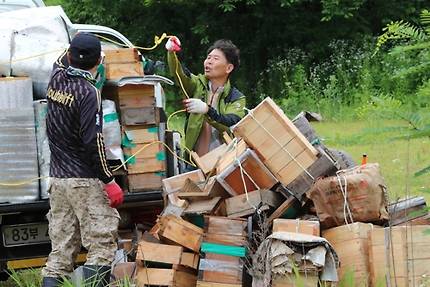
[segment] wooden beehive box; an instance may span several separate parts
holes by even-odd
[[[240,218],[232,218],[217,216],[205,216],[205,227],[204,242],[228,245],[233,246],[247,246],[247,220]]]
[[[234,134],[244,139],[248,145],[256,151],[263,162],[280,182],[286,186],[290,183],[308,168],[313,163],[317,160],[318,151],[313,147],[292,122],[288,119],[280,108],[269,98],[267,98],[254,109],[237,124],[233,128]]]
[[[124,77],[135,76],[144,76],[143,67],[142,63],[140,60],[137,50],[133,48],[121,48],[123,49],[107,50],[104,51],[105,57],[106,79],[119,79]]]
[[[131,174],[137,174],[155,172],[165,171],[166,169],[166,163],[165,158],[157,157],[153,156],[155,157],[145,158],[134,158],[130,160],[127,164],[128,172],[129,176]]]
[[[248,149],[245,152],[238,156],[237,160],[241,162],[240,167],[237,161],[234,161],[219,174],[217,176],[217,180],[224,188],[228,193],[234,196],[261,189],[269,189],[275,185],[278,181],[252,150]]]
[[[288,219],[276,218],[273,222],[272,232],[285,232],[302,233],[316,236],[320,236],[320,226],[319,221],[314,221],[295,219]]]
[[[206,253],[203,258],[200,259],[199,268],[199,273],[198,277],[199,281],[204,282],[208,282],[230,284],[242,284],[243,267],[244,268],[242,260],[240,257],[226,255],[213,253]]]
[[[118,111],[120,108],[135,107],[155,107],[155,89],[154,85],[138,84],[126,84],[128,85],[118,86],[107,85],[103,87],[102,93],[104,98],[115,101]]]
[[[355,283],[359,286],[369,286],[370,282],[369,271],[370,273],[369,264],[369,244],[368,233],[373,229],[379,229],[379,227],[368,223],[359,223],[352,223],[354,224],[345,225],[322,231],[322,237],[326,238],[335,250],[341,263],[338,273],[340,280],[347,274],[349,276],[353,275]]]
[[[183,187],[187,179],[189,179],[196,183],[204,182],[205,181],[205,177],[203,173],[200,169],[196,170],[181,174],[167,178],[163,180],[163,188],[166,194],[174,193],[180,191],[182,187]]]
[[[199,252],[201,243],[203,239],[204,230],[178,217],[171,215],[167,215],[159,218],[158,223],[158,228],[157,232],[160,237],[164,239],[187,248],[196,252]]]
[[[122,63],[129,63],[136,62],[140,61],[137,49],[133,48],[121,48],[119,49],[106,49],[103,51],[105,55],[105,60],[103,61],[107,64]]]
[[[124,126],[122,127],[123,137],[127,137],[127,140],[130,144],[147,143],[153,142],[159,140],[159,128],[156,126],[149,127],[135,126]]]
[[[421,226],[399,226],[375,229],[369,231],[369,261],[371,281],[372,286],[395,286],[399,287],[416,286],[425,286],[429,283],[430,265],[430,243],[428,231],[430,228],[429,224]]]
[[[129,191],[132,192],[136,192],[150,190],[155,190],[160,191],[162,188],[162,180],[166,177],[165,172],[161,171],[159,172],[153,172],[137,174],[129,174],[128,177],[128,181]]]
[[[250,192],[247,194],[243,194],[225,199],[226,211],[228,217],[235,217],[235,218],[247,216],[254,214],[257,207],[261,211],[267,210],[271,208],[276,208],[283,202],[281,201],[285,199],[280,193],[265,189]]]

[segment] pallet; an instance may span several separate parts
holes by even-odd
[[[300,132],[294,124],[287,118],[283,112],[270,98],[267,98],[232,128],[235,135],[244,139],[248,145],[256,151],[264,163],[280,182],[286,186],[296,178],[316,160],[318,152]]]
[[[241,169],[236,161],[234,161],[220,173],[217,176],[217,180],[229,194],[233,196],[242,194],[260,189],[269,189],[275,185],[278,181],[271,173],[252,150],[248,149],[238,157],[242,167]],[[242,170],[243,168],[243,180],[242,177]]]

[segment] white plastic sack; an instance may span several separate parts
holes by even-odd
[[[124,161],[124,157],[121,146],[121,135],[120,126],[116,110],[115,103],[110,100],[102,100],[103,118],[103,132],[104,142],[106,150],[106,156],[108,160],[119,160]]]
[[[24,9],[3,13],[1,14],[0,21],[0,74],[6,76],[28,76],[32,78],[35,98],[44,98],[52,69],[52,65],[68,46],[70,42],[69,32],[72,24],[60,6]]]

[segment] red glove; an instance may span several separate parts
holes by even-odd
[[[110,201],[110,206],[114,208],[115,208],[121,204],[122,204],[123,200],[123,192],[119,185],[114,181],[111,182],[107,184],[105,184],[104,189]]]
[[[173,36],[169,38],[165,45],[165,47],[168,51],[175,52],[179,52],[181,49],[181,43],[179,39],[175,36]]]

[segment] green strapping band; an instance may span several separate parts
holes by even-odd
[[[159,151],[161,152],[157,152],[156,157],[157,160],[161,161],[166,160],[166,153],[163,151]]]
[[[147,129],[149,133],[158,133],[158,127],[152,127]]]
[[[201,251],[207,253],[212,253],[226,255],[238,257],[245,257],[246,255],[246,248],[244,247],[232,246],[220,244],[211,243],[203,242],[201,245]]]
[[[105,123],[106,123],[118,120],[118,114],[116,113],[112,113],[108,114],[105,114],[103,117]]]
[[[131,156],[126,154],[124,154],[125,159],[129,165],[136,164],[136,158],[135,156]]]
[[[155,172],[156,177],[157,176],[164,177],[166,176],[166,172],[165,171],[161,171],[159,172]]]
[[[136,143],[135,145],[128,137],[126,133],[122,138],[121,144],[123,147],[130,148],[136,147]]]

